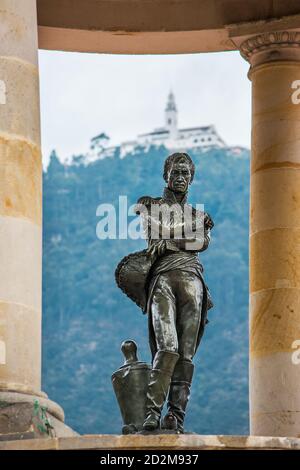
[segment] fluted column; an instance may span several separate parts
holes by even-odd
[[[250,231],[250,434],[274,436],[300,436],[300,365],[294,360],[296,341],[300,339],[300,104],[296,104],[297,85],[296,81],[300,79],[300,33],[296,31],[281,31],[273,33],[266,33],[240,41],[240,50],[243,57],[251,63],[249,77],[252,82],[252,115]]]

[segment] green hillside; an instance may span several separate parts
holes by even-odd
[[[128,195],[130,205],[141,195],[159,196],[163,189],[162,166],[168,151],[163,147],[159,148],[152,147],[148,150],[137,148],[134,154],[120,160],[117,151],[114,158],[107,158],[85,166],[83,157],[78,156],[70,166],[62,165],[56,155],[52,154],[50,164],[44,175],[44,244],[43,269],[43,389],[64,407],[67,423],[81,433],[120,433],[121,420],[110,382],[111,373],[121,365],[120,343],[130,337],[138,342],[141,359],[150,360],[146,318],[138,308],[118,290],[115,284],[114,271],[117,264],[124,255],[145,247],[144,240],[99,240],[96,236],[96,226],[99,219],[96,215],[97,206],[103,202],[117,204],[119,195]],[[190,153],[196,165],[196,176],[190,191],[190,202],[203,204],[215,221],[210,248],[201,257],[205,270],[205,276],[216,306],[209,312],[209,323],[195,360],[196,370],[186,424],[187,430],[210,434],[248,434],[248,211],[249,189],[249,151],[242,149],[240,155],[229,149],[213,149],[206,152]]]

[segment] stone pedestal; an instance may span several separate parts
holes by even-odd
[[[40,430],[31,428],[30,422],[38,421],[34,412],[36,403],[40,403],[55,420],[64,421],[63,412],[60,407],[48,400],[46,395],[41,392],[41,316],[42,252],[42,169],[40,137],[39,81],[37,54],[37,24],[35,0],[0,0],[0,261],[0,434],[32,432],[38,435]],[[42,437],[49,433],[40,433]]]
[[[193,450],[197,451],[208,450],[300,450],[300,439],[295,438],[277,437],[268,437],[217,435],[197,435],[199,434],[185,435],[154,435],[150,436],[134,435],[128,435],[124,436],[116,435],[87,435],[76,437],[42,440],[36,439],[32,440],[0,442],[0,451],[5,450],[96,450],[108,451],[112,456],[114,451],[125,451],[121,454],[126,456],[126,451],[137,450],[142,450],[150,452],[149,453],[157,451],[186,451]]]
[[[300,105],[295,103],[293,96],[297,80],[300,80],[300,31],[281,31],[238,40],[242,56],[252,64],[248,75],[252,83],[252,133],[251,166],[250,237],[250,424],[251,434],[258,435],[289,436],[300,436],[300,364],[294,360],[295,346],[300,338]]]

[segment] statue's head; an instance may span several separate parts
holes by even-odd
[[[195,167],[194,163],[190,157],[187,153],[174,153],[167,158],[164,165],[164,172],[163,176],[166,182],[169,189],[176,192],[183,193],[187,192],[189,186],[192,182],[194,177]]]

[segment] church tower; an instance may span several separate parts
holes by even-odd
[[[177,110],[176,106],[175,99],[173,92],[171,91],[168,96],[168,99],[165,111],[165,125],[166,129],[168,129],[170,133],[170,139],[176,139],[177,137]]]

